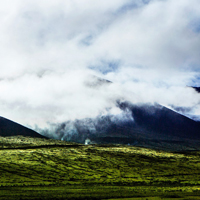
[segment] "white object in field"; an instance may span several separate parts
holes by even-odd
[[[91,144],[91,141],[88,137],[85,141],[85,145]]]

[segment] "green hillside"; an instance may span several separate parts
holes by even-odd
[[[174,153],[148,149],[138,147],[117,145],[82,145],[61,141],[36,138],[27,138],[19,136],[4,138],[0,136],[0,199],[97,199],[111,199],[122,198],[145,197],[145,199],[152,197],[158,197],[155,199],[167,199],[173,197],[177,199],[199,199],[200,193],[200,152],[195,151]]]

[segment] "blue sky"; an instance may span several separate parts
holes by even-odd
[[[1,69],[0,80],[0,105],[1,115],[28,126],[38,125],[44,127],[49,123],[60,123],[69,119],[92,117],[105,112],[109,106],[114,114],[118,112],[115,103],[116,99],[126,99],[134,103],[158,103],[168,106],[175,106],[190,107],[193,114],[200,115],[199,94],[186,86],[191,85],[200,86],[200,0],[183,0],[179,1],[169,0],[99,0],[95,1],[89,0],[52,0],[48,1],[40,0],[18,0],[12,1],[3,1],[0,10],[0,21],[1,25],[0,40]],[[87,82],[93,75],[113,81],[112,85],[99,88],[98,91],[87,87]]]

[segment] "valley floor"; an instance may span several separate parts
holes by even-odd
[[[175,153],[130,146],[116,145],[82,145],[60,141],[35,138],[28,138],[20,137],[0,138],[0,199],[70,199],[129,199],[163,199],[200,199],[200,151],[181,152]]]

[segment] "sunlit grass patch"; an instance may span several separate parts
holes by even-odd
[[[17,137],[18,138],[6,138],[6,143],[11,146],[0,149],[0,188],[31,188],[31,190],[36,187],[41,188],[59,188],[64,192],[68,187],[71,195],[76,196],[75,192],[76,188],[82,191],[81,195],[85,198],[90,193],[96,198],[98,193],[104,197],[124,197],[151,196],[150,194],[161,196],[165,193],[169,194],[173,193],[178,195],[182,193],[186,196],[191,194],[200,195],[200,156],[199,152],[174,153],[124,145],[122,146],[118,145],[114,146],[86,145],[73,144],[65,142],[61,142],[42,139]],[[26,140],[26,144],[31,143],[27,147],[22,149],[23,144],[18,141]],[[1,145],[5,140],[0,138]],[[113,196],[109,192],[114,191]]]

